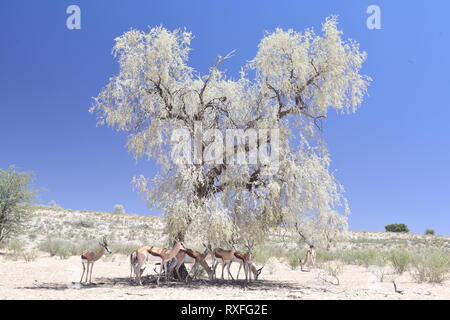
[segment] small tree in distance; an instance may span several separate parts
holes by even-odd
[[[435,235],[435,230],[433,229],[426,229],[424,234],[427,235]]]
[[[33,179],[33,175],[29,173],[17,172],[13,166],[12,166],[5,170],[0,169],[0,242],[9,239],[22,231],[24,223],[29,219],[30,215],[27,211],[25,205],[30,203],[36,192],[30,189],[30,184]]]
[[[51,200],[49,204],[49,207],[53,209],[61,209],[61,207],[55,200]]]
[[[385,227],[386,232],[407,233],[410,232],[406,224],[391,224],[386,226]]]
[[[125,210],[124,206],[120,204],[116,204],[114,207],[113,212],[113,214],[124,214],[126,213]]]

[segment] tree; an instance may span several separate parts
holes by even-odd
[[[219,68],[224,61],[232,57],[232,53],[218,59],[203,77],[187,64],[192,33],[180,30],[170,31],[161,26],[152,28],[147,32],[132,30],[115,39],[114,56],[118,58],[120,70],[95,99],[90,111],[96,114],[99,124],[106,124],[126,133],[128,150],[138,159],[144,156],[155,159],[161,167],[160,173],[152,179],[142,175],[134,177],[134,186],[145,195],[150,205],[163,208],[168,221],[168,230],[172,236],[201,235],[205,241],[218,242],[237,237],[252,237],[260,242],[265,239],[270,228],[282,225],[293,230],[309,216],[327,222],[325,216],[341,209],[345,220],[346,206],[342,188],[330,170],[330,158],[323,139],[321,121],[326,118],[330,108],[342,113],[354,113],[362,102],[371,78],[359,74],[366,57],[355,41],[342,39],[342,33],[337,27],[337,18],[333,16],[326,19],[322,27],[322,35],[317,35],[311,28],[301,32],[278,30],[264,35],[255,58],[244,66],[238,79],[227,77]]]
[[[30,189],[30,184],[33,179],[33,175],[28,173],[18,172],[12,166],[5,170],[0,169],[0,242],[1,242],[14,236],[21,232],[25,222],[30,218],[30,214],[25,205],[30,203],[36,192]]]
[[[116,204],[113,209],[113,214],[124,214],[126,213],[125,210],[124,206],[120,204]]]
[[[426,229],[424,233],[426,235],[435,235],[435,230],[433,229]]]
[[[386,226],[385,227],[386,232],[407,233],[410,232],[406,224],[391,224]]]
[[[51,200],[49,204],[49,207],[53,209],[61,209],[61,207],[55,200]]]

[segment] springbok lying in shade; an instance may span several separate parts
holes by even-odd
[[[81,259],[83,268],[83,272],[80,280],[80,284],[82,282],[84,274],[87,268],[85,283],[86,282],[88,281],[88,275],[89,277],[89,283],[91,283],[92,277],[92,271],[94,262],[100,259],[105,253],[109,253],[110,254],[112,253],[108,247],[108,245],[105,237],[103,237],[102,242],[99,242],[100,246],[101,246],[100,250],[96,253],[89,250],[84,251],[81,256]],[[90,276],[89,274],[90,271]]]

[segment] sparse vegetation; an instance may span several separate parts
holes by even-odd
[[[38,251],[35,249],[31,249],[33,250],[27,250],[23,252],[22,253],[22,257],[25,262],[30,262],[36,260],[36,259],[38,255]]]
[[[435,235],[435,230],[433,229],[426,229],[424,233],[426,235]]]
[[[413,260],[413,257],[411,253],[407,250],[402,248],[397,248],[399,249],[394,249],[390,251],[389,256],[389,260],[391,263],[395,273],[400,275],[407,271],[409,267]]]
[[[342,262],[338,261],[332,261],[321,264],[320,267],[323,272],[319,273],[319,277],[324,281],[328,283],[330,283],[334,285],[339,285],[340,281],[339,276],[342,274],[343,270],[343,266]]]
[[[414,259],[412,274],[415,280],[420,283],[424,282],[437,283],[441,283],[446,280],[450,271],[450,256],[449,252],[441,249],[435,249],[428,252],[424,252],[415,256]]]
[[[300,260],[301,258],[301,257],[297,255],[292,255],[288,257],[288,263],[291,269],[293,270],[297,269],[300,264],[299,258]]]

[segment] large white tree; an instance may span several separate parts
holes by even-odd
[[[138,159],[144,156],[157,160],[161,169],[156,177],[148,178],[141,176],[133,178],[137,188],[146,195],[150,205],[163,208],[168,221],[168,229],[171,234],[186,237],[193,235],[217,243],[236,236],[244,240],[263,241],[272,227],[283,225],[304,235],[319,226],[338,228],[345,224],[346,204],[342,188],[330,170],[330,158],[321,134],[321,123],[331,108],[343,114],[355,112],[362,102],[371,78],[359,74],[366,57],[355,41],[343,39],[335,16],[331,16],[322,24],[322,34],[316,34],[311,28],[301,32],[278,29],[265,35],[259,45],[255,58],[244,66],[238,79],[226,76],[220,69],[220,64],[233,55],[218,58],[206,75],[201,75],[187,64],[192,33],[181,30],[169,31],[161,26],[153,28],[148,32],[132,30],[117,38],[113,51],[119,62],[120,69],[98,96],[90,110],[96,114],[100,124],[106,124],[128,134],[127,147]],[[223,161],[206,161],[212,150],[220,150],[220,143],[230,147],[230,141],[234,151],[249,156],[254,149],[267,148],[277,161],[260,161],[235,164],[228,157]],[[203,155],[202,161],[190,163],[174,160],[174,133],[189,133],[195,143],[200,141],[201,148],[191,149],[191,143],[184,143],[193,160]],[[227,129],[257,130],[270,129],[271,134],[259,135],[253,144],[242,139],[226,140]]]

